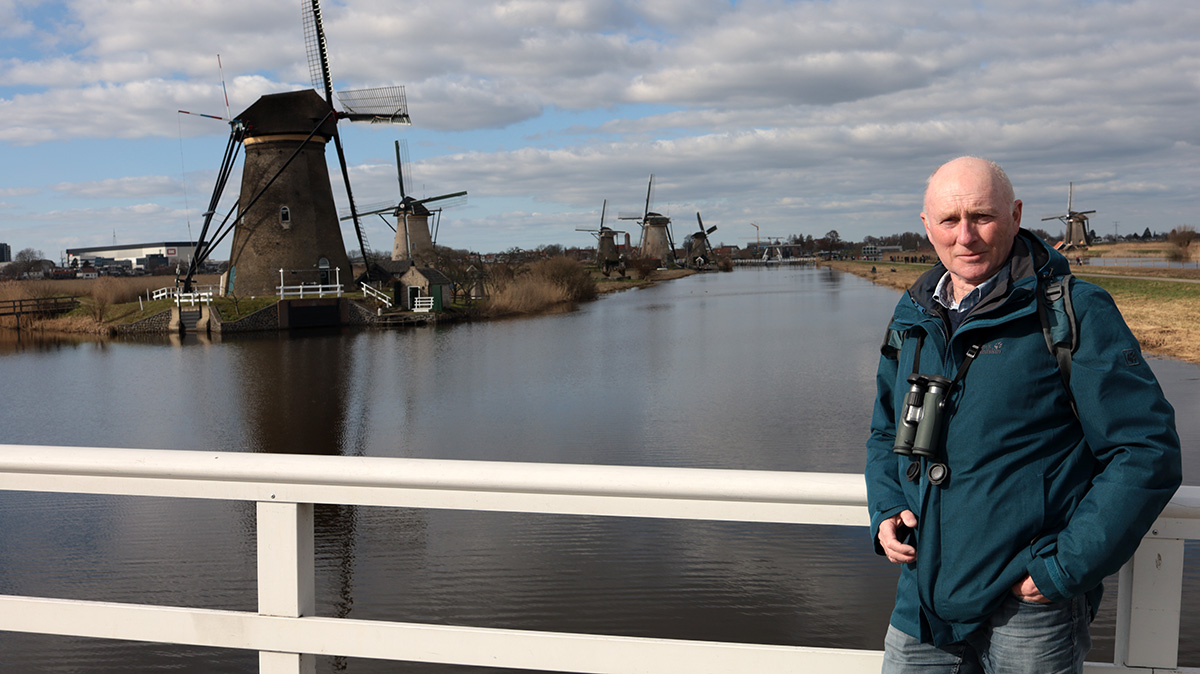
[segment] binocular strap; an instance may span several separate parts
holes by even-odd
[[[961,363],[946,390],[945,396],[939,403],[943,408],[955,386],[964,379],[971,365],[980,352],[983,342],[977,342],[968,348]],[[946,463],[938,461],[929,463],[926,474],[929,483],[935,486],[942,484],[949,476],[949,469]],[[923,330],[917,337],[917,349],[914,355],[912,375],[919,375],[921,353],[926,334]],[[910,481],[915,481],[921,473],[920,462],[916,456],[906,471],[906,478]]]

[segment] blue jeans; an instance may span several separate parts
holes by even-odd
[[[1057,674],[1077,674],[1082,672],[1084,659],[1091,646],[1087,600],[1083,595],[1061,603],[1039,604],[1024,602],[1010,595],[986,623],[962,641],[941,647],[925,644],[889,625],[885,641],[884,674]]]

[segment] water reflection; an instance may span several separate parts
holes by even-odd
[[[109,343],[67,339],[0,347],[0,381],[21,383],[0,409],[6,441],[19,443],[850,472],[861,471],[879,343],[897,293],[829,270],[792,268],[702,275],[604,298],[567,313],[533,319],[391,331],[331,331],[175,340],[144,338]],[[452,624],[879,649],[894,589],[895,570],[872,555],[864,529],[448,512],[327,506],[316,509],[318,608],[322,615]],[[170,604],[250,609],[255,600],[253,504],[0,494],[0,536],[23,544],[0,547],[0,592],[133,601],[142,593]],[[7,671],[255,671],[255,657],[242,653],[0,634],[0,669]],[[1200,441],[1200,367],[1157,359],[1151,363],[1177,410],[1186,447]],[[321,659],[320,672],[454,672],[487,670]],[[1111,600],[1098,622],[1099,660],[1111,650]],[[1200,652],[1185,638],[1184,663],[1200,663]],[[1188,452],[1184,479],[1195,484],[1196,457]],[[1199,623],[1185,603],[1185,635]],[[1200,585],[1190,564],[1185,595]]]

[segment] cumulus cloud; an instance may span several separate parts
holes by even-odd
[[[360,201],[388,200],[397,191],[390,147],[396,137],[411,137],[420,155],[410,168],[433,191],[470,190],[470,205],[446,215],[447,236],[477,237],[479,250],[568,241],[576,225],[592,225],[604,200],[613,208],[640,209],[649,173],[656,174],[655,199],[685,219],[702,209],[706,222],[757,223],[780,234],[838,229],[846,238],[914,229],[922,180],[937,163],[961,154],[990,155],[1006,165],[1031,213],[1061,211],[1068,181],[1102,220],[1138,228],[1182,221],[1195,213],[1194,185],[1200,177],[1200,5],[1137,0],[1118,2],[999,0],[940,9],[881,5],[871,0],[805,2],[697,0],[444,0],[400,7],[386,0],[346,0],[323,8],[331,68],[337,89],[405,84],[413,129],[341,128]],[[234,115],[262,95],[310,86],[299,5],[293,0],[199,0],[186,4],[76,0],[49,8],[14,0],[0,0],[0,30],[18,46],[0,51],[0,141],[14,160],[39,162],[42,148],[87,147],[99,139],[161,139],[165,148],[187,136],[224,137],[229,128],[211,120],[178,117],[177,109],[223,116],[225,89]],[[166,154],[150,168],[108,174],[98,161],[95,176],[56,179],[10,174],[23,191],[3,193],[10,228],[54,210],[42,194],[122,201],[127,208],[157,200],[179,222],[181,180],[163,178]],[[132,217],[130,213],[96,211],[92,218]],[[224,66],[224,91],[215,59],[219,52]]]

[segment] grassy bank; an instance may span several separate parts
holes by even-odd
[[[1145,350],[1163,356],[1200,364],[1200,302],[1200,283],[1171,282],[1170,278],[1198,278],[1197,270],[1109,267],[1097,268],[1090,265],[1077,270],[1078,276],[1103,288],[1111,294],[1129,326]],[[857,275],[899,290],[907,289],[929,266],[849,261],[831,261],[823,265]],[[1150,280],[1132,277],[1153,276],[1163,278]],[[1151,271],[1161,272],[1156,274],[1145,273]]]
[[[38,318],[30,316],[22,319],[21,324],[24,329],[43,332],[104,335],[113,333],[113,326],[135,322],[169,309],[173,304],[171,300],[148,300],[154,290],[174,286],[174,278],[169,276],[136,277],[26,281],[11,281],[0,283],[0,300],[58,297],[77,297],[80,305],[70,313],[55,317]],[[196,285],[201,286],[218,283],[216,275],[196,277]],[[13,317],[0,318],[0,326],[15,328],[17,320]],[[250,303],[243,300],[242,305],[248,307]]]

